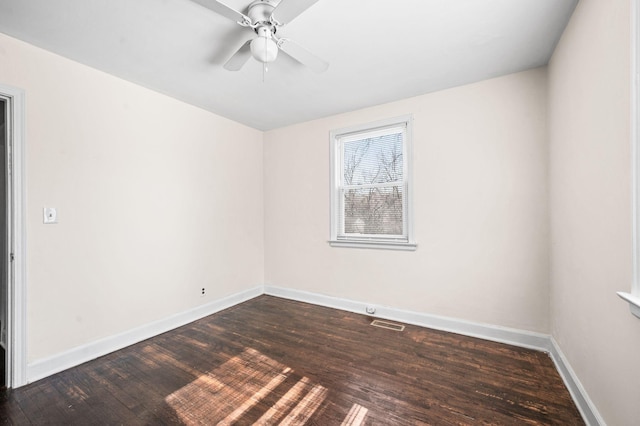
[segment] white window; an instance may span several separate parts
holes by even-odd
[[[416,246],[412,235],[411,194],[411,116],[406,116],[380,122],[338,130],[331,132],[331,235],[330,244],[335,246],[402,249],[415,250]]]

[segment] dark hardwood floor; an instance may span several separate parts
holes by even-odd
[[[268,296],[260,297],[172,331],[21,388],[1,392],[0,419],[5,424],[125,424],[192,424],[375,425],[552,424],[569,425],[584,424],[550,358],[545,353],[409,325],[401,332],[370,326],[371,318],[363,316]]]

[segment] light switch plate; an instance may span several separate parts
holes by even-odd
[[[52,207],[44,207],[43,212],[43,223],[46,224],[53,224],[58,223],[57,211],[56,208]]]

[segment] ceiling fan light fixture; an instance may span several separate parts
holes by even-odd
[[[284,25],[294,19],[300,14],[320,0],[254,0],[246,10],[246,15],[231,8],[219,0],[192,0],[246,28],[253,30],[258,35],[254,39],[245,41],[224,65],[224,68],[230,71],[239,71],[251,56],[263,65],[263,72],[267,72],[267,64],[276,60],[279,50],[282,50],[285,54],[316,72],[325,72],[329,64],[289,39],[275,36],[276,32]]]
[[[251,41],[250,47],[253,57],[258,61],[264,63],[268,63],[273,61],[276,59],[278,52],[278,47],[276,43],[273,39],[266,37],[260,36]]]

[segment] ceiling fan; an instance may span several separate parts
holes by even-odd
[[[323,72],[328,68],[329,64],[311,53],[301,46],[287,38],[280,38],[276,36],[277,30],[285,24],[290,22],[319,0],[256,0],[249,5],[245,14],[237,11],[217,0],[193,0],[203,6],[223,16],[236,22],[243,27],[251,28],[258,36],[244,43],[229,60],[225,63],[224,68],[231,71],[239,71],[251,56],[265,65],[275,60],[279,50],[281,50],[302,64],[317,72]]]

